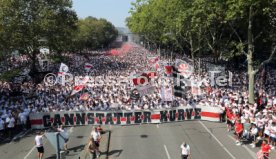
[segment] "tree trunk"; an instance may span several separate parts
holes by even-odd
[[[191,33],[189,34],[190,38],[190,47],[191,55],[193,63],[193,67],[195,68],[195,61],[194,63],[195,59],[194,54],[195,54],[194,47],[193,38]]]
[[[37,51],[39,50],[34,49],[31,54],[31,58],[32,62],[31,67],[31,72],[36,73],[38,71],[36,67],[36,59]]]
[[[248,85],[249,91],[249,102],[252,104],[254,104],[254,78],[255,74],[253,64],[253,52],[254,46],[253,41],[252,24],[252,17],[253,19],[252,12],[253,9],[251,5],[249,11],[249,15],[248,32],[248,52],[247,56],[248,64],[248,69],[249,83],[249,87]]]

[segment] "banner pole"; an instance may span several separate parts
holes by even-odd
[[[61,159],[60,156],[60,148],[59,137],[59,133],[56,133],[57,143],[57,152],[56,156],[57,154],[57,159]]]

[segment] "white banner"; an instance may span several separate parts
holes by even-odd
[[[161,89],[161,95],[162,101],[173,101],[173,97],[172,88],[170,87],[167,88],[163,87]]]
[[[199,120],[216,121],[216,122],[220,121],[220,110],[218,107],[204,106],[197,106],[196,108],[185,106],[187,107],[180,107],[171,109],[151,110],[115,111],[94,111],[76,112],[72,111],[68,112],[59,112],[37,113],[30,113],[30,119],[31,125],[33,129],[42,129],[53,126],[62,125],[68,126],[83,125],[129,125],[134,124],[155,123],[178,122],[188,120]]]

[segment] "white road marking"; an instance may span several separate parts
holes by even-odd
[[[37,146],[34,146],[23,159],[27,159],[32,152],[36,147]],[[73,132],[73,128],[75,127],[71,127],[69,130],[69,134],[71,134]],[[46,140],[43,145],[45,145],[47,141],[48,140]]]
[[[169,159],[171,159],[168,151],[166,145],[164,145],[164,147],[166,154],[168,158]]]
[[[248,146],[242,145],[242,147],[244,147],[248,152],[251,156],[253,158],[257,157],[256,156],[256,153],[247,147]],[[234,141],[236,140],[230,135],[227,136],[232,139]]]
[[[72,131],[73,133],[73,128],[75,127],[71,127],[69,131],[71,135]]]
[[[231,157],[231,158],[236,159],[232,153],[221,143],[209,129],[200,121],[199,122],[205,129],[218,143]]]
[[[159,124],[157,124],[156,127],[159,128]]]
[[[35,145],[28,153],[24,158],[24,159],[28,159],[27,158],[32,152],[36,147]]]

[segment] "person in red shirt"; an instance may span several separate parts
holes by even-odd
[[[237,146],[241,145],[241,141],[240,140],[242,136],[243,132],[243,125],[240,120],[237,120],[235,124],[235,128],[236,140],[236,145],[239,145]]]
[[[227,125],[228,133],[231,129],[232,131],[232,128],[234,124],[233,120],[234,122],[234,114],[231,108],[227,108],[226,111],[227,121]]]
[[[265,159],[269,159],[269,153],[271,148],[270,145],[269,145],[267,140],[264,140],[261,146],[261,150],[263,154],[263,158]]]

